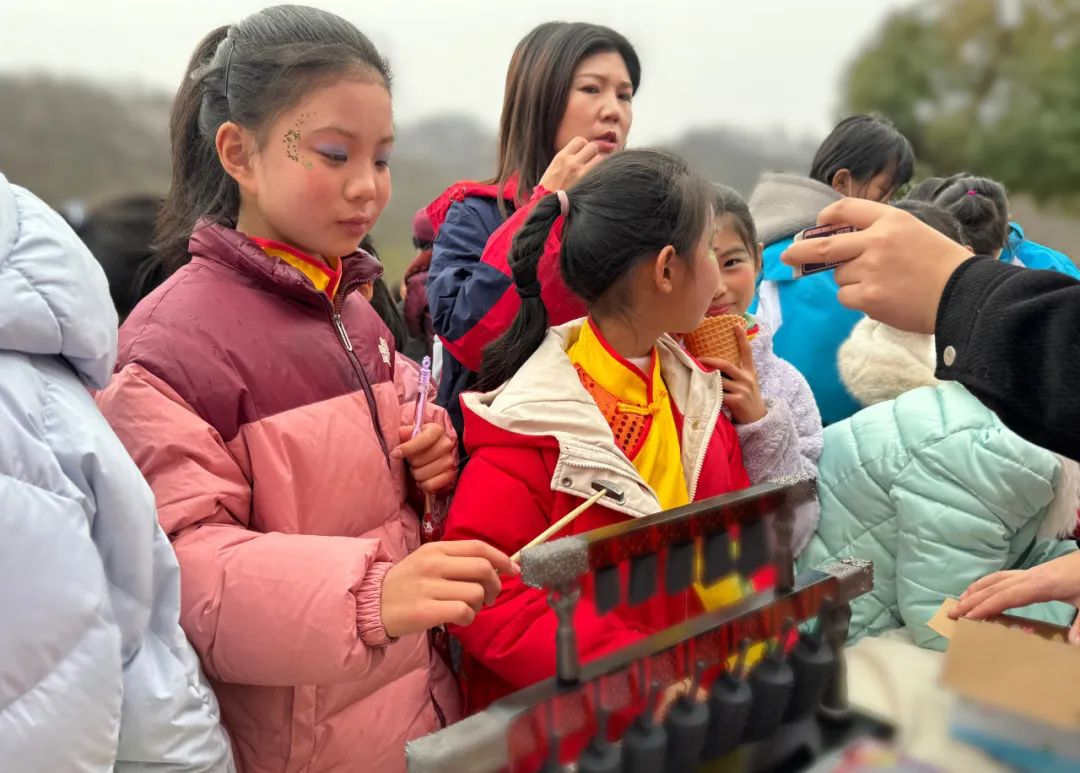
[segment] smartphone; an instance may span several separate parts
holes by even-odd
[[[812,227],[796,234],[793,241],[797,242],[809,239],[820,238],[853,232],[857,230],[853,226],[838,224],[840,225],[828,225]],[[843,261],[823,263],[811,263],[792,267],[793,277],[797,279],[809,275],[833,269]]]

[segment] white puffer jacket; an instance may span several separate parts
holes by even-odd
[[[179,626],[179,571],[173,551],[157,523],[154,498],[139,471],[96,408],[88,389],[104,387],[116,361],[117,318],[101,268],[63,220],[29,192],[12,185],[0,174],[0,770],[13,773],[99,771],[229,771],[234,769],[228,739],[221,727],[216,699],[204,680],[195,655]]]

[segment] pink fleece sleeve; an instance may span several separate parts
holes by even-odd
[[[181,568],[181,623],[211,676],[227,682],[274,686],[325,683],[352,679],[378,664],[388,640],[380,619],[381,582],[391,565],[378,540],[251,531],[251,487],[240,464],[215,430],[199,417],[166,383],[136,364],[125,367],[97,397],[98,405],[154,490],[160,523],[172,541]]]

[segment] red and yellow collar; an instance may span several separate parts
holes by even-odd
[[[304,253],[285,243],[257,237],[248,237],[268,255],[283,261],[299,271],[309,280],[314,288],[325,293],[329,299],[333,300],[341,281],[341,259],[336,257],[328,258],[326,262]]]

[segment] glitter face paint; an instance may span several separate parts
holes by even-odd
[[[284,134],[283,141],[285,148],[287,157],[291,160],[301,164],[304,168],[309,169],[313,168],[312,161],[301,153],[300,146],[301,136],[301,128],[312,114],[306,113],[301,113],[293,127]]]

